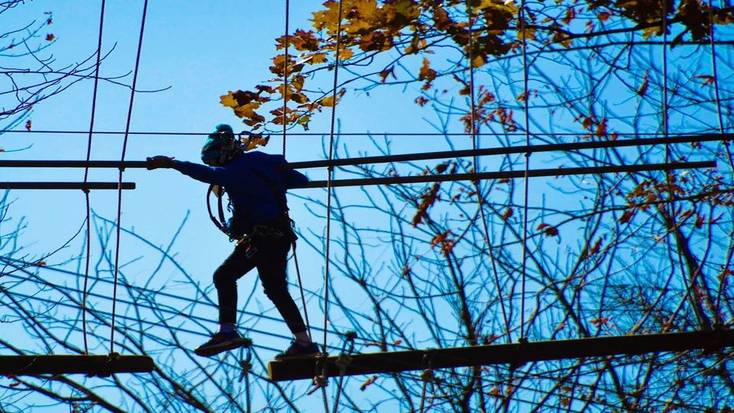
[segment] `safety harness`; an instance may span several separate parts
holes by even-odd
[[[255,225],[249,233],[243,235],[233,234],[224,213],[223,198],[225,191],[223,187],[212,183],[207,190],[207,209],[211,220],[217,228],[230,238],[230,240],[239,242],[248,241],[251,237],[255,236],[267,238],[278,238],[286,235],[282,230],[276,227],[268,225]],[[251,172],[263,181],[270,189],[283,212],[284,224],[289,225],[293,223],[288,214],[287,200],[285,194],[277,189],[275,183],[268,177],[259,171],[253,169]],[[211,198],[213,192],[217,198],[217,217],[212,213]]]

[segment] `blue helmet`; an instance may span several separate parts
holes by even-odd
[[[215,127],[215,131],[208,135],[207,139],[201,151],[201,159],[205,164],[213,166],[220,166],[225,164],[239,154],[243,152],[242,144],[235,136],[233,130],[229,125],[224,124],[220,124]]]

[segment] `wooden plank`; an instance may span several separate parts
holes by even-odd
[[[522,178],[526,175],[524,169],[509,171],[470,173],[439,175],[397,176],[373,178],[365,178],[334,180],[330,183],[330,187],[339,187],[383,185],[457,181],[480,180],[513,179]],[[538,169],[532,169],[528,171],[527,176],[531,178],[538,177],[552,177],[574,175],[615,173],[630,173],[650,171],[664,171],[681,169],[712,168],[716,167],[716,161],[703,161],[699,162],[661,163],[653,164],[617,165],[598,167],[585,167]],[[327,180],[307,182],[294,188],[327,188]]]
[[[154,365],[153,359],[147,356],[131,355],[26,355],[0,356],[0,375],[30,375],[53,374],[81,374],[105,376],[115,373],[137,373],[153,371]]]
[[[118,190],[118,182],[90,182],[86,183],[80,182],[0,182],[0,189],[23,190]],[[131,190],[136,188],[136,184],[132,182],[123,182],[121,185],[121,189],[126,190]]]
[[[556,151],[573,151],[593,149],[613,148],[701,142],[726,141],[734,139],[734,134],[699,134],[678,136],[611,140],[592,140],[577,142],[570,142],[555,144],[543,144],[485,148],[477,149],[411,153],[323,160],[290,162],[287,168],[296,169],[373,164],[378,163],[400,162],[439,159],[453,159],[461,157],[483,156],[551,152]],[[43,168],[146,168],[146,161],[82,160],[0,160],[0,167]]]
[[[314,358],[296,358],[271,361],[268,366],[270,378],[276,381],[306,379],[311,379],[325,370],[326,376],[359,375],[389,373],[430,368],[434,369],[497,364],[521,364],[529,362],[553,360],[621,355],[636,355],[661,352],[676,352],[697,349],[717,350],[726,347],[734,346],[734,330],[719,330],[713,331],[602,337],[479,346],[459,348],[437,349],[357,354],[342,359],[334,356],[322,359]]]

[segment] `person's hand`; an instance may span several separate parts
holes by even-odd
[[[146,160],[146,169],[151,170],[161,168],[172,168],[174,164],[174,157],[162,156],[158,155],[160,156],[148,157]]]

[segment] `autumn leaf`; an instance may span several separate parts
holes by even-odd
[[[643,78],[643,81],[639,88],[638,87],[637,94],[639,96],[644,96],[646,93],[649,86],[649,84],[648,73],[646,72]]]
[[[708,85],[714,84],[715,83],[715,79],[713,76],[709,75],[698,75],[694,77],[701,80],[703,84]]]
[[[333,107],[335,101],[333,96],[331,95],[324,97],[320,102],[322,106],[327,107]]]
[[[322,64],[327,62],[327,55],[324,53],[317,53],[310,56],[310,60],[307,62],[310,64]]]
[[[610,17],[612,15],[608,12],[604,11],[597,14],[597,18],[602,22],[606,22]]]
[[[636,211],[634,209],[630,209],[626,211],[625,211],[621,217],[620,216],[619,222],[623,224],[626,223],[630,222],[631,218],[635,215]]]
[[[375,375],[369,378],[359,386],[361,391],[365,391],[367,387],[374,383],[375,383],[379,376]]]
[[[481,55],[476,55],[471,59],[472,67],[477,68],[478,68],[486,64],[486,59]]]
[[[536,38],[536,29],[527,27],[529,28],[523,28],[522,30],[518,30],[517,35],[517,39],[521,41],[526,40],[535,40]]]
[[[607,135],[607,118],[604,118],[597,124],[595,134],[598,137],[603,137]]]
[[[224,95],[220,96],[220,102],[223,106],[232,108],[236,108],[239,105],[237,101],[234,97],[231,91],[226,95]]]
[[[574,7],[568,7],[566,10],[565,16],[560,20],[566,25],[570,24],[570,23],[575,17],[576,16]]]
[[[239,117],[249,118],[253,118],[255,114],[255,109],[259,108],[260,102],[256,101],[252,101],[246,104],[234,107],[235,114]]]
[[[45,40],[51,42],[49,41],[53,41],[55,39],[55,35],[51,33],[48,33],[46,36]]]
[[[32,129],[32,122],[31,120],[27,120],[25,123],[25,128],[27,131],[31,131]]]
[[[435,182],[429,189],[420,196],[420,201],[418,205],[417,211],[412,220],[412,225],[415,227],[422,222],[424,218],[428,215],[428,209],[439,199],[438,194],[440,187],[440,182]]]
[[[388,76],[391,75],[395,78],[394,70],[394,66],[389,66],[381,71],[379,74],[382,83],[385,83]]]
[[[430,61],[426,58],[424,58],[422,64],[421,68],[419,72],[418,80],[424,80],[430,82],[436,78],[437,74],[435,70],[430,67]]]
[[[506,222],[507,222],[510,217],[514,214],[514,212],[513,208],[507,208],[503,213],[501,216],[501,219]]]
[[[558,229],[555,227],[545,223],[542,223],[537,226],[537,230],[539,231],[543,231],[544,235],[549,236],[558,236],[559,234]]]
[[[354,56],[352,55],[354,54],[352,50],[348,48],[341,48],[339,52],[339,57],[341,61],[344,61],[349,59]]]
[[[600,317],[590,320],[590,321],[594,326],[599,327],[603,325],[608,323],[610,320],[610,318],[608,317]]]

